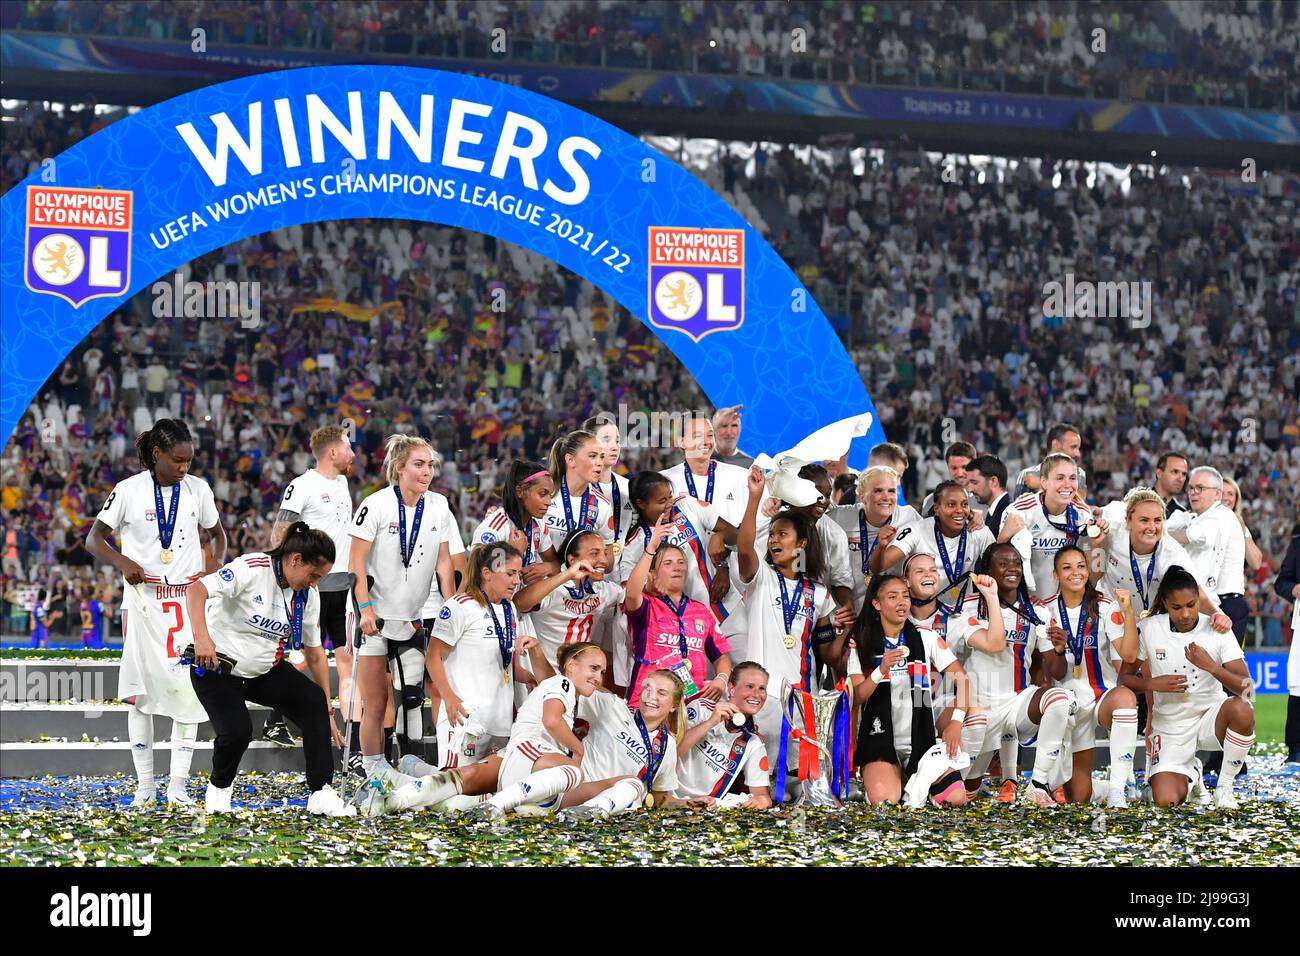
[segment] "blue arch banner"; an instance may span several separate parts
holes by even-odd
[[[132,296],[214,248],[298,223],[365,218],[422,220],[490,234],[533,251],[588,279],[656,330],[716,405],[745,405],[744,446],[750,453],[783,451],[823,425],[871,412],[872,430],[854,443],[849,460],[861,466],[870,446],[885,437],[864,384],[821,310],[777,253],[729,205],[692,174],[618,128],[556,100],[483,78],[418,68],[383,66],[331,66],[271,73],[214,85],[155,105],[106,128],[57,157],[0,199],[3,250],[0,320],[0,434],[10,437],[38,388],[97,323]]]

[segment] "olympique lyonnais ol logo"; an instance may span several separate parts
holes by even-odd
[[[652,226],[649,230],[649,316],[652,327],[681,331],[697,342],[712,332],[734,330],[743,323],[744,266],[744,231],[737,229],[702,229]]]
[[[30,291],[54,295],[66,300],[75,308],[94,298],[121,295],[129,289],[133,192],[123,190],[89,189],[43,186],[29,186],[27,197],[25,284]]]

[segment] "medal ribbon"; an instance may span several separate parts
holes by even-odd
[[[714,491],[716,468],[716,461],[710,460],[707,485],[704,501],[712,503]],[[699,501],[693,474],[690,468],[689,462],[683,462],[685,477],[685,482],[690,495]]]
[[[1148,594],[1153,594],[1151,586],[1158,553],[1159,543],[1150,555],[1151,559],[1147,569],[1145,587],[1144,587],[1136,558],[1134,554],[1131,543],[1129,547],[1131,570],[1135,586],[1142,603],[1144,611],[1149,609],[1149,601]]]
[[[290,644],[292,650],[301,650],[303,644],[302,635],[304,616],[308,598],[308,589],[293,590],[292,598],[292,609],[289,616],[290,632]],[[281,559],[277,558],[274,563],[274,568],[277,584],[283,579]]]
[[[868,535],[868,525],[865,515],[865,509],[860,507],[858,516],[860,535],[860,548],[862,571],[864,576],[870,573],[869,562],[871,557],[879,543],[879,532],[876,539],[869,548],[867,547]],[[893,514],[891,514],[884,524],[888,525],[892,522]]]
[[[535,552],[533,541],[534,528],[536,519],[530,517],[525,525],[524,532],[526,539],[526,546],[523,563],[527,565],[534,562],[538,557]]]
[[[570,494],[567,485],[567,477],[560,482],[562,500],[569,531],[594,529],[594,519],[589,529],[588,524],[588,513],[591,497],[589,484],[583,492],[580,505],[579,520],[575,525],[572,511]]]
[[[182,485],[178,482],[172,486],[170,507],[170,511],[164,511],[161,489],[155,478],[153,485],[157,520],[161,547],[169,550],[173,539]]]
[[[497,618],[493,605],[489,602],[488,609],[491,615],[500,650],[503,671],[508,673],[512,660],[515,641],[515,624],[510,602],[504,599],[501,603],[505,619],[505,628],[503,629]]]
[[[1058,609],[1061,617],[1062,625],[1067,635],[1067,648],[1073,656],[1075,666],[1082,666],[1084,662],[1085,635],[1087,631],[1088,617],[1085,604],[1080,604],[1078,627],[1074,630],[1078,633],[1072,633],[1072,629],[1069,621],[1068,614],[1063,595],[1058,595]]]
[[[1044,516],[1050,525],[1054,528],[1065,533],[1069,536],[1069,544],[1076,544],[1079,536],[1078,512],[1073,504],[1067,504],[1065,515],[1067,524],[1063,527],[1055,523],[1047,511],[1045,501],[1040,494]]]
[[[617,475],[611,473],[611,497],[613,510],[614,528],[614,540],[618,542],[621,531],[621,493],[617,481]]]
[[[955,567],[949,557],[943,534],[936,515],[933,530],[938,552],[946,574],[950,582],[949,587],[943,590],[949,590],[962,580],[968,535],[967,526],[963,525],[959,538]],[[959,607],[964,599],[966,586],[963,580],[962,586],[954,603],[953,608]]]
[[[705,585],[706,592],[711,590],[713,574],[710,570],[706,547],[700,536],[689,519],[678,506],[674,504],[672,511],[680,521],[683,532],[686,537],[688,547],[694,557]],[[728,610],[719,602],[710,606],[719,621],[725,620],[728,615]],[[649,539],[647,530],[647,543]]]
[[[679,635],[679,647],[682,660],[690,666],[689,649],[685,631],[684,616],[689,600],[688,596],[683,594],[678,605],[665,595],[660,595],[660,600],[671,609],[677,620]]]
[[[666,752],[668,732],[665,726],[661,725],[657,731],[653,743],[643,717],[639,711],[635,711],[633,716],[635,724],[639,732],[647,752],[647,764],[637,776],[646,786],[647,790],[650,789]]]
[[[397,486],[393,486],[398,505],[399,521],[399,544],[403,566],[408,569],[415,552],[426,498],[422,495],[415,511],[411,526],[410,547],[408,552],[406,513],[406,507],[400,490]]]

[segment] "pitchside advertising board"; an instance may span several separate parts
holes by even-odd
[[[885,439],[865,386],[819,307],[775,251],[728,204],[690,173],[625,132],[561,102],[486,79],[425,69],[382,66],[336,66],[270,73],[215,85],[153,106],[106,128],[46,164],[3,197],[0,436],[10,437],[33,396],[68,353],[105,317],[130,297],[214,248],[298,223],[363,218],[423,220],[485,233],[525,247],[575,272],[610,294],[650,326],[686,366],[714,405],[745,405],[743,445],[750,454],[781,452],[824,425],[869,412],[873,425],[850,450],[850,463],[862,468],[871,445]]]

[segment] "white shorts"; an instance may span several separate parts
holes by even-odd
[[[468,766],[482,761],[506,747],[509,741],[508,736],[495,736],[486,733],[477,737],[471,753],[454,752],[452,748],[452,740],[455,730],[445,716],[445,710],[440,704],[436,732],[438,751],[439,769],[451,769]]]
[[[1082,696],[1078,696],[1078,688],[1075,688],[1078,705],[1072,724],[1065,741],[1071,754],[1093,749],[1096,745],[1096,731],[1100,725],[1098,719],[1102,702],[1115,688],[1108,689],[1100,699],[1093,700],[1091,691]]]
[[[1150,728],[1150,745],[1147,757],[1147,778],[1159,773],[1180,773],[1193,782],[1197,778],[1194,763],[1197,751],[1220,751],[1224,748],[1215,731],[1217,718],[1220,710],[1231,698],[1227,698],[1208,709],[1194,725],[1188,724],[1174,730],[1164,729],[1152,721]]]
[[[505,750],[498,773],[498,790],[502,790],[509,786],[522,780],[533,773],[534,764],[542,755],[553,754],[566,757],[569,756],[548,741],[541,739],[529,739]]]
[[[387,657],[390,638],[395,642],[408,641],[414,634],[417,626],[407,621],[396,621],[384,620],[384,630],[373,636],[365,636],[364,641],[358,653],[363,657]]]
[[[1037,732],[1037,725],[1029,720],[1028,713],[1034,694],[1040,689],[1036,686],[1030,686],[1021,691],[1014,697],[984,708],[988,718],[986,732],[981,753],[999,750],[1004,735],[1014,735],[1021,744],[1027,744]]]

